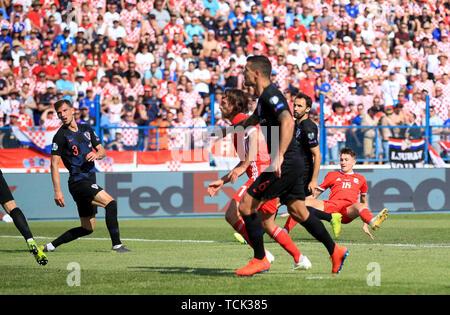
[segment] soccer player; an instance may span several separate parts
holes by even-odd
[[[376,216],[373,215],[367,206],[367,183],[364,176],[353,171],[353,168],[356,163],[356,152],[349,148],[342,148],[339,154],[341,170],[337,171],[332,171],[327,174],[322,184],[318,186],[314,194],[315,199],[329,187],[331,192],[328,200],[312,199],[307,199],[306,204],[315,215],[324,220],[330,221],[333,214],[338,213],[342,214],[342,223],[347,224],[353,221],[355,218],[360,217],[364,223],[363,228],[364,232],[373,239],[373,235],[369,231],[369,226],[374,230],[378,230],[380,226],[387,218],[388,214],[388,210],[384,209]],[[293,225],[289,225],[286,230],[292,229]],[[360,201],[357,200],[360,195]]]
[[[259,96],[257,107],[253,114],[239,124],[245,128],[251,125],[255,126],[259,124],[264,128],[266,141],[272,157],[270,168],[260,174],[246,192],[240,202],[238,208],[245,223],[249,239],[254,249],[254,258],[244,267],[237,270],[236,275],[248,276],[271,269],[270,264],[265,255],[263,235],[263,229],[256,210],[265,202],[279,197],[281,202],[286,205],[291,216],[305,227],[307,231],[325,246],[332,260],[332,273],[339,273],[349,252],[347,248],[335,244],[322,223],[316,216],[310,215],[305,205],[305,200],[303,178],[304,159],[294,137],[294,122],[286,100],[283,95],[270,80],[272,69],[269,59],[264,56],[250,56],[247,60],[244,72],[245,85],[254,87],[256,92]]]
[[[20,233],[24,238],[27,244],[29,250],[34,256],[38,264],[42,265],[46,265],[48,261],[47,257],[37,245],[34,239],[31,231],[29,227],[26,219],[23,213],[16,203],[12,195],[8,185],[5,179],[4,179],[2,171],[0,169],[0,203],[5,210],[11,217],[16,227]]]
[[[74,116],[74,109],[70,101],[62,99],[56,102],[54,106],[57,114],[63,124],[53,138],[51,166],[51,173],[54,190],[54,199],[57,206],[64,207],[65,203],[64,196],[61,190],[59,167],[61,159],[70,174],[68,183],[69,191],[77,205],[81,226],[68,230],[56,239],[43,247],[43,251],[54,251],[56,247],[92,233],[95,225],[95,216],[97,212],[97,206],[105,207],[105,220],[112,242],[112,251],[121,253],[130,251],[121,243],[117,215],[117,203],[109,194],[96,184],[95,167],[94,161],[105,157],[105,151],[96,134],[89,125],[76,123]]]
[[[296,119],[295,130],[295,137],[304,155],[304,184],[306,205],[308,205],[308,201],[312,196],[316,189],[318,184],[318,178],[322,156],[319,148],[318,131],[317,125],[309,118],[309,114],[312,104],[312,99],[307,95],[303,93],[300,93],[295,96],[294,103],[294,118]],[[340,228],[341,216],[339,213],[333,213],[330,222],[336,235]],[[285,224],[284,230],[291,231],[291,226],[295,226],[297,223],[290,215]],[[315,215],[321,214],[313,211]],[[310,207],[306,207],[309,211]]]
[[[267,151],[267,146],[258,127],[259,126],[251,126],[244,131],[233,134],[234,138],[234,143],[236,150],[240,156],[241,160],[236,167],[220,179],[209,184],[208,191],[211,197],[215,195],[224,185],[229,182],[233,183],[242,175],[246,173],[249,179],[236,193],[232,199],[225,215],[227,221],[245,240],[251,247],[252,245],[247,234],[244,221],[238,210],[238,206],[241,199],[244,194],[261,172],[269,166],[270,162],[270,158]],[[292,240],[287,232],[275,224],[275,218],[277,210],[277,199],[275,198],[265,203],[260,207],[258,212],[264,231],[287,251],[294,259],[294,269],[311,269],[311,264],[308,258],[302,254]],[[247,118],[246,112],[248,112],[248,97],[244,92],[238,89],[227,89],[220,105],[220,109],[222,113],[222,117],[229,120],[235,125]],[[266,255],[270,263],[273,261],[272,255],[266,249]]]

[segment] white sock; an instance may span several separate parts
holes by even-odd
[[[56,249],[55,248],[52,243],[48,243],[46,246],[48,251],[52,251]]]
[[[122,244],[117,245],[113,246],[113,249],[117,249],[122,247]]]
[[[26,240],[27,244],[29,242],[31,242],[35,240],[32,238],[30,238]]]

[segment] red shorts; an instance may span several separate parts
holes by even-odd
[[[276,214],[278,208],[277,207],[277,198],[275,198],[263,204],[258,210],[262,211],[263,213],[270,214]],[[243,186],[241,186],[232,199],[238,203],[239,203],[249,187],[253,184],[254,180],[254,179],[250,178]]]
[[[342,216],[342,221],[340,221],[344,224],[347,224],[353,221],[353,219],[349,218],[347,212],[347,207],[348,207],[352,204],[347,201],[343,200],[325,200],[324,203],[324,212],[329,213],[340,213]]]

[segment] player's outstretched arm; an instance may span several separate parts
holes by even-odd
[[[318,185],[318,177],[320,169],[321,160],[322,158],[319,146],[317,146],[310,149],[314,158],[313,171],[312,177],[310,182],[308,186],[309,190],[314,193]]]
[[[58,155],[52,155],[51,162],[51,176],[53,184],[54,192],[54,199],[57,206],[64,207],[65,205],[64,196],[61,189],[60,180],[60,175],[59,168],[61,157]]]

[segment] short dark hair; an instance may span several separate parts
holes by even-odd
[[[261,72],[264,77],[269,78],[270,78],[272,71],[272,66],[270,60],[265,56],[261,55],[257,55],[255,56],[251,56],[247,58],[247,63],[250,63],[250,67],[253,71],[258,70]]]
[[[345,147],[341,149],[339,153],[340,155],[347,154],[351,156],[352,158],[356,158],[356,153],[353,149],[346,147]]]
[[[69,100],[65,99],[61,99],[57,101],[54,105],[54,107],[56,111],[62,106],[65,104],[72,108],[73,106],[73,105]]]
[[[298,93],[295,97],[295,99],[299,98],[301,99],[305,99],[306,103],[306,106],[310,108],[312,107],[312,100],[310,96],[309,98],[309,96],[305,94],[300,92],[301,93]]]

